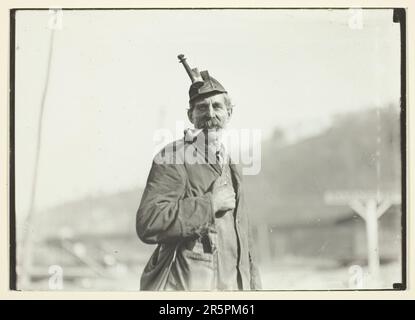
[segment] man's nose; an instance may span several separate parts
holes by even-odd
[[[210,103],[207,111],[208,111],[209,116],[212,117],[214,116],[214,110],[212,104]]]

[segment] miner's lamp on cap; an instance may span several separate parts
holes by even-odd
[[[183,65],[192,82],[189,91],[189,101],[191,102],[199,98],[210,95],[216,93],[227,93],[224,87],[215,79],[209,75],[208,71],[203,71],[199,72],[197,68],[191,69],[187,63],[184,55],[181,54],[177,56],[179,60]]]

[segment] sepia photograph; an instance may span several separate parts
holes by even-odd
[[[52,8],[11,9],[10,126],[11,143],[10,178],[10,289],[21,291],[238,291],[403,290],[407,289],[406,178],[406,9],[398,8],[99,8]]]

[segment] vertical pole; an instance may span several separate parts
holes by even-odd
[[[54,29],[52,29],[50,33],[49,51],[48,52],[47,62],[46,77],[41,99],[40,110],[38,118],[38,130],[36,140],[36,144],[34,172],[34,176],[32,181],[29,211],[25,221],[26,231],[23,237],[22,253],[18,256],[21,261],[21,272],[19,284],[20,289],[30,289],[33,258],[33,254],[35,237],[34,233],[36,228],[36,222],[35,218],[36,212],[36,196],[39,166],[39,161],[41,150],[42,134],[45,103],[49,86],[49,82],[53,49],[54,37]]]
[[[379,277],[380,265],[379,249],[378,238],[378,230],[377,207],[377,202],[374,198],[368,200],[366,206],[366,228],[367,238],[368,260],[369,270],[371,277],[374,281],[378,281]]]

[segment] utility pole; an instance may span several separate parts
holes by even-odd
[[[34,172],[31,189],[29,208],[25,224],[25,231],[23,235],[22,248],[22,252],[18,258],[22,261],[21,266],[20,282],[19,289],[28,289],[31,285],[31,278],[33,259],[33,247],[35,239],[36,225],[36,200],[39,164],[39,160],[41,151],[42,141],[44,112],[45,108],[45,103],[48,91],[52,58],[54,43],[55,28],[51,28],[50,35],[49,48],[47,60],[46,76],[41,99],[39,116],[38,117],[38,129],[36,141]]]

